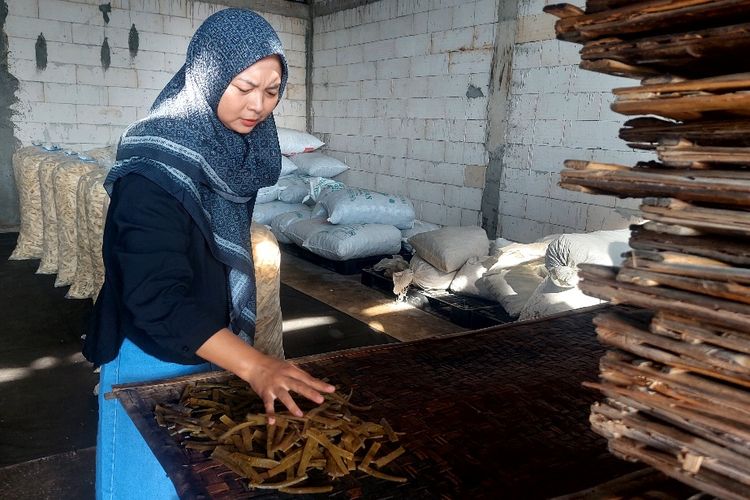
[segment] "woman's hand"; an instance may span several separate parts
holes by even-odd
[[[277,398],[293,415],[302,416],[302,412],[289,393],[294,392],[318,404],[322,403],[324,399],[321,393],[331,393],[335,391],[335,387],[315,378],[291,363],[268,356],[248,345],[228,329],[224,328],[212,336],[196,351],[197,355],[210,362],[230,371],[250,384],[253,390],[262,398],[267,415],[275,412],[274,403]],[[269,417],[269,424],[275,423],[273,417]]]
[[[304,414],[295,402],[290,393],[294,392],[318,404],[322,403],[324,399],[320,392],[330,393],[335,391],[335,387],[315,378],[291,363],[268,356],[256,351],[258,358],[249,368],[247,378],[243,377],[263,400],[266,412],[269,416],[275,412],[274,402],[277,398],[293,415],[300,417]],[[269,423],[274,424],[274,419],[269,417]]]

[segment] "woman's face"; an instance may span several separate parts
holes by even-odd
[[[241,134],[248,134],[259,123],[267,118],[272,112],[278,103],[282,72],[281,64],[277,56],[268,56],[258,61],[240,73],[232,80],[220,99],[217,110],[217,117],[227,128]]]

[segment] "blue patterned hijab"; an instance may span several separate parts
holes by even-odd
[[[232,304],[229,321],[230,328],[247,342],[253,343],[256,321],[256,295],[253,262],[249,243],[252,213],[258,189],[276,183],[281,169],[281,154],[273,115],[256,125],[249,134],[243,135],[226,128],[219,120],[216,113],[222,95],[235,76],[262,58],[276,54],[282,63],[281,95],[287,82],[288,70],[279,37],[267,21],[252,11],[241,9],[226,9],[213,14],[198,28],[188,47],[185,63],[156,99],[147,117],[131,125],[122,135],[117,152],[117,160],[105,181],[105,188],[111,194],[114,181],[132,172],[145,176],[180,201],[202,232],[215,258],[226,265],[228,286]]]

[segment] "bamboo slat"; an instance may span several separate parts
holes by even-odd
[[[620,130],[619,137],[636,147],[654,149],[658,144],[672,141],[687,140],[697,145],[710,146],[725,146],[746,147],[750,146],[750,120],[735,119],[727,120],[707,120],[679,123],[672,121],[650,117],[638,117],[627,121]]]

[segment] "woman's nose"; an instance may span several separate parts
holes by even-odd
[[[248,95],[246,105],[247,109],[258,112],[262,111],[263,103],[263,98],[262,93],[258,92],[252,92]]]

